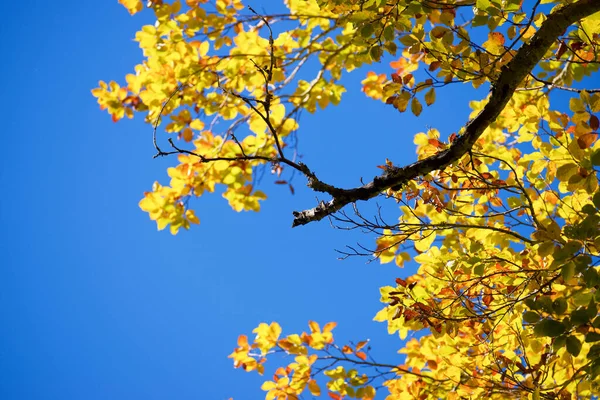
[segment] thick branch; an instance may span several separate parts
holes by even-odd
[[[423,176],[433,171],[442,169],[458,160],[469,151],[487,127],[494,122],[511,98],[518,86],[534,68],[557,38],[564,33],[570,25],[600,10],[600,0],[581,0],[576,3],[567,5],[550,15],[531,39],[529,43],[523,45],[512,60],[505,66],[493,86],[489,101],[477,116],[466,124],[464,134],[454,141],[448,149],[404,167],[391,169],[380,176],[375,177],[372,181],[362,186],[350,189],[342,189],[336,188],[319,180],[313,175],[309,177],[308,186],[314,190],[330,194],[333,198],[327,202],[321,202],[317,207],[299,212],[294,212],[293,227],[319,220],[338,211],[346,205],[361,200],[368,200],[393,187],[400,187],[416,177]]]

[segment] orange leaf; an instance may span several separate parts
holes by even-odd
[[[328,392],[328,394],[331,398],[335,400],[340,400],[344,398],[340,395],[336,393],[330,392]]]
[[[488,35],[490,36],[489,38],[499,45],[504,45],[505,41],[504,35],[502,33],[498,32],[493,32]]]
[[[367,340],[359,342],[356,346],[356,349],[357,351],[364,347],[369,341]]]
[[[444,143],[443,143],[437,139],[429,139],[428,142],[431,145],[437,148],[441,148],[445,147]]]
[[[193,138],[193,132],[191,128],[188,127],[184,129],[183,134],[183,139],[187,142],[191,142]]]
[[[238,338],[237,343],[239,347],[244,347],[248,346],[248,341],[247,336],[242,334]]]
[[[345,354],[349,354],[353,353],[353,352],[352,348],[347,345],[344,345],[342,349],[342,352]]]
[[[309,381],[308,386],[309,390],[313,396],[320,396],[321,392],[320,388],[316,381],[313,379]]]
[[[490,199],[491,204],[497,207],[501,207],[502,205],[502,199],[497,197],[494,197]]]
[[[359,358],[364,361],[368,358],[367,357],[366,353],[362,352],[356,352],[355,355]]]
[[[324,333],[329,332],[334,329],[337,325],[337,323],[335,322],[329,322],[323,327],[323,331]]]

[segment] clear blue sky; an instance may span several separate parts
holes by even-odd
[[[339,322],[334,332],[340,341],[371,338],[375,357],[382,362],[398,362],[399,338],[388,336],[385,325],[370,321],[380,306],[378,288],[414,270],[414,266],[401,271],[393,265],[366,264],[366,259],[337,260],[334,250],[359,241],[370,246],[375,238],[332,229],[326,221],[291,230],[292,211],[314,206],[316,196],[305,188],[303,179],[295,178],[296,195],[264,178],[261,187],[270,196],[261,213],[234,213],[220,196],[205,197],[194,205],[203,224],[173,237],[166,231],[160,232],[136,204],[156,179],[167,183],[165,170],[175,159],[152,160],[151,130],[140,118],[113,123],[108,115],[100,110],[90,92],[100,79],[124,82],[124,77],[142,58],[133,34],[145,23],[152,23],[150,12],[132,18],[116,1],[35,1],[3,4],[4,22],[0,24],[2,65],[0,188],[1,261],[0,266],[0,399],[259,399],[264,397],[258,376],[233,369],[228,354],[235,348],[237,335],[250,332],[259,322],[279,321],[287,333],[304,331],[308,320]],[[343,186],[357,185],[361,176],[370,180],[387,156],[398,164],[415,160],[412,135],[430,126],[442,128],[444,138],[468,118],[468,101],[455,90],[438,93],[439,102],[417,119],[365,98],[359,87],[366,71],[351,73],[341,106],[316,115],[303,114],[299,136],[304,159],[322,178]],[[269,10],[269,0],[264,0],[254,8]]]

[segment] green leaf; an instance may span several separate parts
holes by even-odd
[[[412,99],[411,106],[411,110],[415,116],[419,116],[421,114],[422,110],[422,106],[418,99],[416,97]]]
[[[383,50],[382,50],[381,46],[374,46],[370,48],[370,55],[373,60],[377,62],[379,62],[383,54]]]
[[[592,332],[588,332],[585,337],[585,342],[587,342],[587,343],[600,341],[600,333],[595,332],[591,331]]]
[[[436,97],[434,88],[432,88],[425,94],[424,98],[427,105],[428,106],[432,105],[435,101],[435,99]]]
[[[587,355],[588,359],[592,359],[597,358],[600,356],[600,344],[594,344],[589,350]]]
[[[579,354],[581,350],[582,346],[581,342],[575,337],[573,336],[569,336],[566,340],[566,347],[568,352],[576,358]]]
[[[541,309],[547,312],[552,312],[553,310],[552,301],[550,297],[548,296],[543,296],[539,298],[538,297],[537,302]]]
[[[525,304],[532,310],[539,310],[541,307],[535,300],[534,298],[529,298],[525,300]]]
[[[587,324],[590,320],[589,316],[587,312],[587,309],[576,309],[578,310],[574,310],[571,314],[571,321],[575,326],[579,326]]]
[[[371,23],[367,23],[361,28],[360,33],[360,34],[363,38],[367,38],[371,36],[374,32],[374,28],[372,24]]]
[[[481,263],[479,264],[477,264],[473,269],[473,273],[478,276],[482,276],[484,274],[485,270],[485,264]]]
[[[391,25],[387,25],[383,32],[383,37],[388,41],[393,41],[395,37],[395,31],[393,26]]]
[[[596,192],[593,197],[592,200],[594,204],[595,207],[600,210],[600,192]]]
[[[566,330],[564,325],[560,322],[555,320],[549,319],[544,319],[537,323],[534,329],[534,333],[538,336],[557,337],[563,334]]]
[[[527,311],[523,316],[523,320],[528,323],[535,323],[539,321],[540,319],[540,315],[537,313],[533,311]]]
[[[598,211],[596,207],[593,207],[595,206],[591,204],[587,204],[582,207],[582,211],[587,214],[592,215],[597,213]]]
[[[596,285],[600,282],[600,279],[596,270],[592,267],[590,267],[590,268],[583,272],[583,279],[586,284],[587,287],[590,288]]]
[[[593,294],[589,291],[584,291],[576,294],[573,297],[574,304],[577,306],[587,306],[592,298],[593,298]]]
[[[567,301],[563,298],[559,298],[554,300],[552,304],[553,308],[553,311],[557,314],[562,314],[566,312],[568,306]]]
[[[571,262],[567,262],[569,263],[564,264],[562,268],[561,269],[561,274],[564,280],[567,281],[571,279],[574,276],[575,272],[575,263]]]
[[[564,347],[566,343],[566,336],[559,336],[554,339],[553,344],[552,346],[554,351],[556,352]]]
[[[476,7],[478,10],[482,10],[484,11],[491,6],[491,2],[488,0],[477,0],[476,3]]]
[[[596,149],[592,154],[590,157],[590,160],[594,166],[600,166],[600,149]]]

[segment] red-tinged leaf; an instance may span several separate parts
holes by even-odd
[[[485,172],[481,173],[481,176],[485,179],[489,179],[493,178],[493,175],[488,172]]]
[[[336,393],[330,392],[328,392],[328,394],[332,399],[337,400],[342,400],[343,398],[342,396]]]
[[[434,360],[428,360],[427,363],[428,367],[432,370],[436,370],[438,367],[438,365],[436,361]]]
[[[369,341],[367,340],[359,342],[356,346],[356,349],[357,351],[361,349],[366,345],[367,345]]]
[[[273,182],[276,184],[287,184],[287,181],[283,180],[277,180]]]
[[[429,66],[428,70],[432,72],[433,71],[434,71],[440,67],[441,63],[440,61],[433,61]]]
[[[409,83],[413,77],[413,75],[409,73],[410,74],[405,75],[402,79],[403,84],[405,84],[405,85]]]
[[[571,44],[571,49],[574,51],[580,50],[584,45],[584,43],[580,41],[579,41]]]
[[[491,183],[497,186],[506,186],[506,182],[505,181],[500,179],[496,179]]]
[[[458,181],[458,177],[454,174],[452,174],[451,179],[453,183],[457,183]]]
[[[115,121],[115,123],[119,121],[121,119],[115,114],[111,114],[111,118],[114,123]]]
[[[349,354],[353,353],[353,349],[349,346],[348,345],[344,345],[342,349],[342,352],[345,354]]]
[[[428,142],[431,145],[437,148],[442,148],[446,145],[437,139],[429,139]]]
[[[451,143],[454,142],[454,141],[457,137],[456,133],[452,133],[449,138],[449,142]]]
[[[406,287],[407,286],[407,282],[404,280],[400,278],[396,278],[395,282],[399,285],[403,287]]]
[[[579,167],[578,170],[578,175],[582,177],[583,178],[587,178],[585,177],[589,176],[589,171],[586,169],[582,167]]]
[[[398,73],[392,73],[391,76],[393,82],[397,83],[401,83],[402,81],[402,79]]]
[[[592,133],[588,133],[581,135],[577,140],[577,142],[580,148],[583,149],[589,148],[597,139],[598,134]]]
[[[367,357],[366,353],[362,352],[356,352],[355,355],[360,359],[364,361],[368,358]]]
[[[395,99],[396,99],[397,96],[394,95],[389,97],[386,100],[386,104],[393,104]]]
[[[492,40],[499,45],[504,45],[505,41],[504,35],[502,33],[498,32],[492,32],[490,35]]]
[[[483,302],[487,307],[492,302],[493,298],[493,296],[488,294],[488,295],[483,296]]]
[[[589,121],[590,128],[594,131],[597,131],[600,125],[600,123],[599,118],[595,115],[591,115]]]

